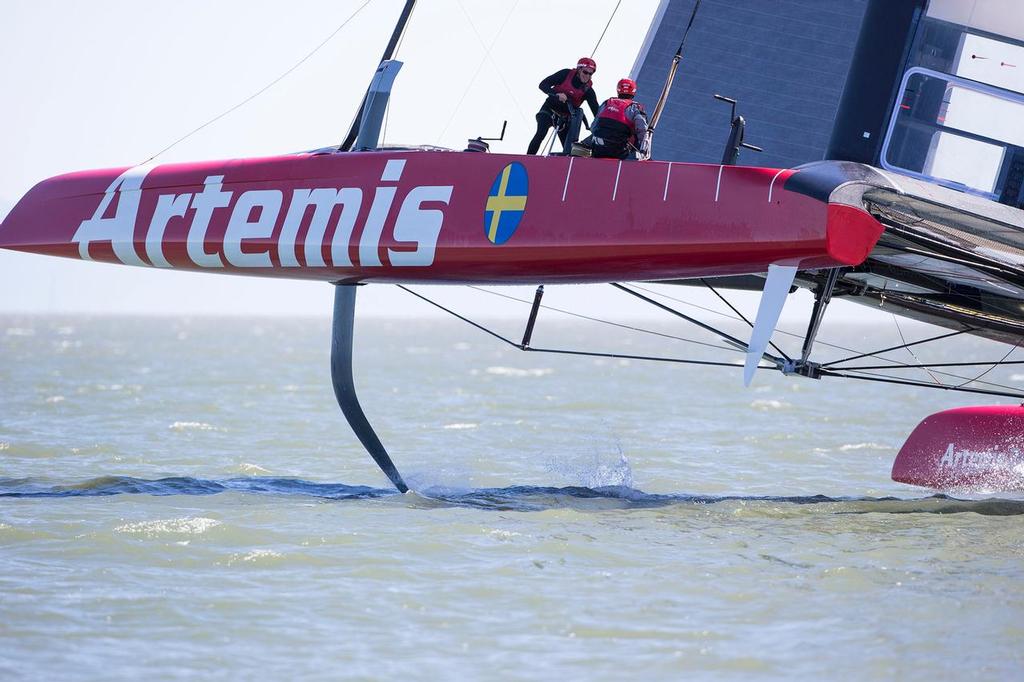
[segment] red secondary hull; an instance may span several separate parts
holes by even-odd
[[[0,227],[0,247],[35,253],[134,265],[300,279],[426,283],[486,282],[491,283],[594,282],[676,278],[765,272],[772,263],[821,268],[859,264],[868,256],[883,227],[859,207],[829,202],[827,198],[785,188],[798,171],[712,165],[430,151],[332,153],[79,172],[55,177],[38,184],[15,207]]]
[[[901,449],[893,465],[892,477],[895,481],[944,490],[966,490],[978,492],[1001,491],[1024,491],[1024,406],[981,406],[951,409],[931,415],[919,424]]]

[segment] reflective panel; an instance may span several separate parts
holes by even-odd
[[[882,165],[886,168],[993,198],[998,200],[1010,170],[1009,166],[1024,146],[1024,129],[1019,125],[1024,118],[1024,96],[959,77],[917,68],[909,71],[904,79],[882,154]]]
[[[1021,10],[1020,0],[931,0],[927,12],[928,17],[1019,40],[1024,40],[1024,14]]]

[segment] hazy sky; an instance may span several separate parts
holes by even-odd
[[[67,171],[138,164],[203,123],[233,107],[291,68],[360,6],[363,0],[238,1],[181,0],[177,2],[5,0],[0,35],[0,93],[0,211],[6,212],[36,181]],[[387,142],[426,143],[461,148],[468,137],[495,135],[508,118],[506,141],[493,145],[495,152],[523,152],[534,128],[533,115],[543,99],[536,87],[541,78],[591,52],[617,0],[523,0],[499,3],[492,0],[420,0],[398,56],[406,64],[397,79],[386,130]],[[0,251],[0,311],[243,314],[330,314],[332,291],[328,284],[151,270]],[[344,136],[403,4],[400,0],[374,0],[315,55],[265,93],[159,156],[163,162],[279,154],[336,144]],[[615,81],[629,73],[659,0],[624,1],[598,50],[595,83],[600,99],[612,94]],[[554,304],[625,315],[647,311],[605,286],[553,287],[548,296]],[[359,314],[408,315],[436,314],[422,303],[386,284],[361,289]],[[462,288],[433,287],[437,295],[473,314],[525,315],[523,309]],[[809,296],[802,294],[786,308],[786,319],[797,321],[807,315]],[[836,315],[864,317],[861,307],[838,305]],[[752,315],[758,298],[750,294],[737,296]],[[708,296],[686,289],[698,302],[714,304]],[[640,100],[652,102],[658,93],[640,93]],[[517,287],[515,293],[529,299],[533,291]]]

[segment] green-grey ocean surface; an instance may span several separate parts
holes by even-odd
[[[398,496],[366,455],[338,412],[329,378],[329,320],[196,318],[0,317],[0,679],[765,679],[773,678],[1022,679],[1024,666],[1024,503],[1007,495],[957,500],[890,481],[890,465],[904,438],[921,418],[941,408],[1000,400],[860,382],[816,381],[760,373],[751,389],[742,389],[741,370],[519,352],[457,321],[357,320],[356,377],[364,407],[415,492]],[[541,320],[536,345],[740,360],[743,355],[592,324]],[[824,338],[862,351],[894,344],[894,329],[852,326],[823,331]],[[939,358],[1000,357],[1008,348],[959,337],[942,346]],[[1003,369],[984,379],[1024,390],[1024,370]],[[522,321],[495,323],[512,338],[521,334]],[[681,326],[658,325],[662,333],[691,335]],[[938,332],[911,326],[913,339]],[[906,350],[888,356],[914,362]]]

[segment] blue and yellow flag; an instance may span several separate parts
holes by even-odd
[[[495,244],[503,244],[511,237],[517,228],[525,212],[528,192],[528,178],[526,169],[521,163],[513,162],[504,167],[494,180],[489,193],[484,214],[484,229],[488,240]]]

